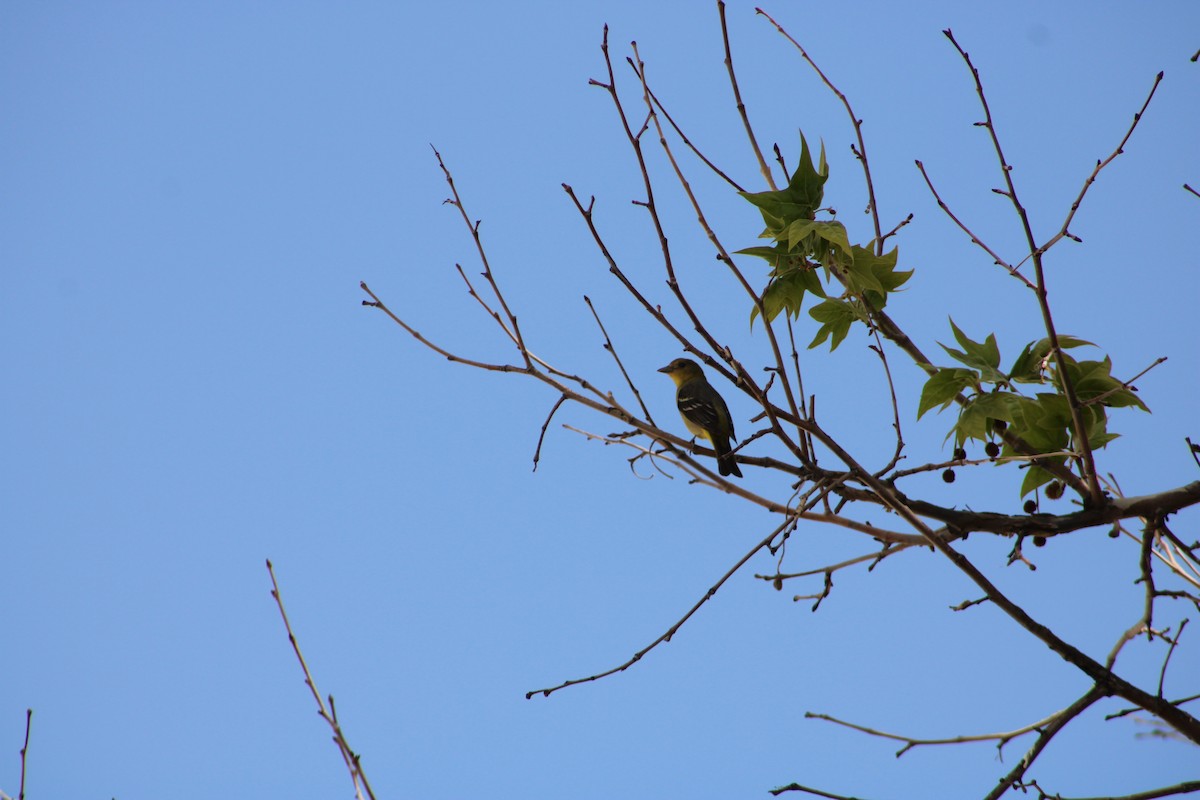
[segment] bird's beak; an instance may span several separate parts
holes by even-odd
[[[669,373],[671,369],[670,365],[669,365],[658,369],[657,371],[661,373]]]

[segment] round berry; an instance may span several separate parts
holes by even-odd
[[[995,459],[1000,454],[1000,447],[993,441],[988,441],[985,446],[985,452],[989,458]]]
[[[1046,537],[1039,535],[1033,537],[1033,542],[1036,547],[1044,547],[1046,543]]]
[[[961,447],[959,447],[954,450],[954,458],[957,460],[965,460],[967,456],[965,449]]]
[[[1047,498],[1052,500],[1056,500],[1062,497],[1064,491],[1064,487],[1062,483],[1058,481],[1053,481],[1046,485],[1044,492]]]
[[[946,469],[942,474],[942,478],[944,482],[949,483],[953,483],[956,477],[954,471],[951,469]]]
[[[1025,502],[1023,507],[1026,514],[1031,514],[1035,512],[1037,508],[1037,504],[1034,500],[1030,499]]]

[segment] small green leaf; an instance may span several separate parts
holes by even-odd
[[[963,333],[954,322],[951,317],[950,322],[957,341],[965,349],[968,354],[994,369],[999,367],[1000,355],[994,334],[990,334],[983,343],[978,343],[972,340]]]
[[[917,418],[920,419],[929,409],[940,405],[943,410],[952,403],[958,394],[969,388],[978,385],[978,374],[973,371],[959,368],[940,368],[935,374],[928,379],[923,389],[919,403]]]
[[[1025,383],[1038,383],[1042,382],[1041,364],[1042,358],[1035,355],[1034,348],[1036,344],[1031,342],[1026,345],[1011,367],[1009,375],[1013,381]]]
[[[952,432],[955,436],[955,447],[961,447],[967,440],[974,439],[980,441],[986,441],[990,430],[990,420],[985,411],[972,403],[970,403],[961,410]]]
[[[1069,371],[1077,397],[1083,404],[1096,399],[1104,405],[1116,407],[1125,406],[1134,406],[1149,412],[1148,407],[1120,381],[1111,375],[1111,359],[1106,356],[1103,361],[1080,361]]]
[[[983,442],[991,440],[994,429],[993,424],[995,420],[1003,420],[1011,424],[1020,412],[1019,404],[1023,397],[1010,392],[990,392],[974,394],[961,410],[953,432],[956,436],[956,445],[960,446],[970,438]]]
[[[957,341],[965,349],[961,351],[939,343],[942,348],[953,358],[963,364],[979,371],[984,382],[1002,384],[1007,383],[1007,377],[998,370],[1000,355],[995,335],[990,333],[983,343],[975,342],[965,335],[950,318],[950,324]]]
[[[828,166],[826,162],[823,143],[819,158],[819,167],[814,168],[809,148],[805,137],[801,131],[801,152],[797,167],[792,176],[786,190],[793,202],[807,206],[810,210],[810,216],[821,206],[823,195],[823,187],[828,178]]]
[[[1131,389],[1120,389],[1106,396],[1100,401],[1102,405],[1109,407],[1128,407],[1132,406],[1147,412],[1151,412],[1148,407]]]
[[[797,220],[812,220],[823,199],[823,187],[828,178],[828,168],[822,144],[818,167],[814,167],[806,139],[801,132],[801,152],[798,165],[785,189],[751,193],[739,193],[746,199],[760,209],[769,230],[776,236]]]
[[[859,316],[857,312],[849,303],[839,300],[827,299],[809,310],[809,315],[822,324],[807,349],[814,349],[832,335],[830,351],[834,351],[844,339],[848,333],[850,326]]]
[[[1039,393],[1036,399],[1022,398],[1016,405],[1017,411],[1012,432],[1023,440],[1039,453],[1059,452],[1069,447],[1069,435],[1070,415],[1065,399],[1054,393]]]
[[[1048,337],[1033,343],[1027,344],[1022,352],[1014,363],[1010,373],[1012,380],[1027,383],[1043,383],[1042,366],[1051,350],[1051,345]],[[1067,335],[1059,335],[1058,339],[1060,348],[1064,350],[1084,346],[1095,346],[1092,342]]]
[[[766,246],[756,246],[735,251],[735,254],[756,256],[771,261],[774,267],[774,261],[779,257],[787,254],[785,250],[777,246],[768,247]]]
[[[823,294],[823,290],[818,279],[811,269],[795,269],[771,281],[763,295],[763,302],[767,323],[772,322],[782,310],[786,309],[793,318],[798,317],[805,292],[811,291],[819,295]],[[759,313],[756,305],[752,308],[751,325]]]
[[[808,269],[813,265],[800,254],[792,253],[784,244],[777,244],[771,247],[763,246],[756,246],[737,251],[735,254],[748,255],[763,258],[771,265],[773,275],[780,276],[794,269]]]
[[[1020,491],[1020,495],[1024,496],[1034,491],[1039,487],[1052,481],[1055,479],[1053,474],[1038,466],[1030,466],[1027,470]],[[1058,464],[1063,464],[1065,460],[1061,457],[1057,457],[1045,460]]]
[[[857,276],[866,273],[872,277],[869,285],[864,281],[859,284],[863,289],[862,294],[873,309],[880,310],[886,306],[888,296],[898,290],[913,274],[913,270],[897,271],[898,249],[894,248],[881,256],[877,256],[870,249],[856,245],[852,246],[853,265],[851,272]]]
[[[814,223],[812,233],[838,250],[838,263],[851,263],[853,259],[852,248],[849,242],[845,227],[841,222],[834,221],[819,221]]]

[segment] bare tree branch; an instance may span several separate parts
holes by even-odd
[[[717,5],[720,21],[725,57],[724,62],[727,68],[737,109],[742,121],[765,182],[774,190],[776,186],[772,173],[767,165],[748,117],[745,105],[742,100],[734,68],[725,11],[725,4],[722,0],[718,0]]]
[[[1036,286],[1030,281],[1013,266],[1000,256],[978,236],[953,212],[934,186],[932,180],[929,176],[922,161],[918,159],[915,163],[940,209],[970,238],[971,242],[979,247],[991,257],[996,264],[1002,267],[1011,275],[1023,283],[1027,288],[1036,291]]]
[[[894,754],[898,759],[914,747],[991,741],[995,741],[1000,751],[1011,740],[1025,734],[1043,729],[1069,710],[1068,708],[1056,712],[1040,720],[1010,731],[982,734],[974,734],[935,738],[922,738],[886,732],[869,727],[845,721],[824,713],[805,712],[805,718],[823,720],[873,736],[904,743],[903,747]]]
[[[1064,238],[1081,241],[1068,230],[1088,191],[1103,169],[1124,152],[1125,147],[1149,105],[1165,73],[1160,71],[1156,76],[1149,92],[1139,111],[1134,114],[1133,119],[1127,131],[1117,146],[1107,158],[1097,161],[1095,168],[1087,178],[1072,205],[1059,231],[1042,245],[1039,250],[1042,255]]]
[[[829,800],[866,800],[858,796],[848,796],[832,793],[809,787],[796,783],[792,783],[769,791],[771,795],[776,796],[788,792],[801,792],[818,797],[825,798]]]
[[[30,734],[32,713],[32,708],[26,709],[26,719],[24,739],[23,745],[19,752],[20,762],[20,774],[18,795],[16,800],[24,800],[25,796],[27,758]],[[13,800],[10,796],[0,790],[0,800]]]
[[[1058,793],[1048,794],[1034,782],[1029,785],[1038,791],[1038,800],[1148,800],[1200,791],[1200,781],[1186,781],[1175,785],[1122,796],[1088,797],[1067,797]]]
[[[1107,693],[1097,685],[1093,687],[1070,706],[1054,716],[1042,730],[1037,740],[1017,764],[997,785],[983,800],[997,800],[1019,781],[1055,735],[1074,719]]]
[[[594,681],[626,670],[659,645],[670,641],[677,631],[706,603],[713,597],[720,588],[756,554],[787,530],[795,525],[795,520],[785,520],[766,537],[752,548],[743,556],[676,622],[661,635],[626,661],[610,669],[584,678],[567,680],[560,684],[550,687],[527,692],[525,696],[529,699],[538,694],[546,697],[559,690],[570,686]]]
[[[291,626],[283,602],[271,561],[267,559],[266,565],[272,584],[271,594],[276,603],[286,630],[292,648],[304,675],[304,680],[317,705],[319,715],[329,726],[333,734],[333,739],[346,765],[355,788],[355,795],[358,800],[363,800],[363,791],[370,800],[375,800],[375,796],[361,764],[360,756],[352,750],[337,719],[332,694],[328,699],[329,703],[328,710],[318,690]]]

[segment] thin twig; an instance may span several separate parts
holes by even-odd
[[[1128,380],[1122,381],[1116,386],[1100,394],[1090,398],[1082,404],[1086,405],[1099,404],[1118,391],[1127,390],[1137,390],[1133,387],[1133,383],[1167,360],[1167,357],[1163,356],[1158,358],[1147,367]]]
[[[755,574],[754,578],[772,583],[777,588],[781,588],[781,581],[821,574],[829,574],[861,563],[870,562],[876,563],[889,556],[918,545],[905,542],[886,546],[877,552],[866,554],[822,567],[795,573]]]
[[[1123,709],[1105,716],[1106,721],[1119,718],[1140,712],[1146,710],[1136,706]],[[1178,699],[1169,701],[1173,705],[1180,705],[1200,699],[1200,694],[1195,694]]]
[[[365,282],[360,282],[360,288],[373,299],[362,301],[363,305],[381,310],[396,323],[425,346],[452,362],[456,362],[486,370],[505,372],[520,371],[521,367],[505,364],[495,364],[464,358],[448,351],[425,337],[393,312],[387,306],[369,287]]]
[[[928,174],[922,161],[918,159],[915,163],[940,209],[970,238],[971,243],[976,245],[985,251],[997,265],[1002,267],[1013,277],[1019,280],[1029,289],[1036,290],[1034,284],[1009,263],[1001,257],[966,225],[950,208],[948,204],[944,201]]]
[[[455,263],[455,268],[466,285],[469,295],[476,300],[485,311],[497,324],[519,349],[521,344],[514,333],[506,323],[497,311],[491,308],[483,298],[475,289],[473,284],[461,264]]]
[[[786,792],[801,792],[830,800],[866,800],[859,796],[848,796],[832,793],[809,787],[796,783],[792,783],[785,786],[775,788],[769,791],[771,795],[776,796],[780,795]]]
[[[637,400],[645,418],[650,424],[655,424],[651,414],[634,382],[629,375],[614,347],[613,343],[590,298],[585,295],[584,300],[592,314],[605,339],[604,349],[611,354],[627,384]]]
[[[965,600],[956,605],[948,607],[953,611],[962,611],[974,606],[979,605],[983,603],[988,602],[989,598],[986,596],[970,600]]]
[[[871,349],[879,358],[883,368],[889,392],[893,416],[892,424],[896,435],[896,445],[892,456],[886,465],[876,472],[877,476],[882,475],[893,469],[900,460],[905,446],[902,429],[895,386],[886,353],[878,328],[872,326],[870,332],[876,343]]]
[[[494,294],[505,313],[511,325],[514,338],[518,348],[526,362],[526,367],[532,367],[529,353],[522,338],[516,316],[511,310],[497,284],[479,233],[480,224],[479,220],[472,221],[468,215],[457,190],[453,177],[443,161],[440,153],[431,145],[439,166],[442,170],[445,179],[451,189],[453,199],[449,202],[457,208],[470,231],[484,270],[483,275],[491,286]]]
[[[1125,645],[1143,633],[1147,634],[1148,639],[1152,640],[1155,634],[1153,627],[1153,609],[1156,596],[1152,567],[1153,545],[1158,525],[1161,521],[1161,517],[1146,520],[1140,542],[1139,570],[1140,574],[1138,581],[1144,583],[1144,593],[1143,610],[1139,619],[1122,634],[1107,657],[1105,664],[1108,669],[1112,669],[1119,654]],[[1161,690],[1158,695],[1161,699]]]
[[[32,712],[32,708],[27,708],[26,715],[26,724],[23,744],[19,754],[20,756],[20,778],[19,785],[18,800],[24,800],[25,796],[26,777],[27,767],[27,758],[31,726]]]
[[[1070,706],[1050,719],[1033,745],[1007,775],[1001,779],[983,800],[997,800],[1023,777],[1025,773],[1056,734],[1075,718],[1104,696],[1107,692],[1094,685],[1081,697]]]
[[[832,514],[828,515],[799,511],[786,504],[774,501],[752,491],[740,482],[728,480],[691,457],[690,452],[716,459],[715,451],[660,429],[648,428],[641,431],[655,443],[663,446],[666,450],[658,451],[629,439],[625,434],[599,434],[564,423],[563,428],[608,445],[618,445],[635,449],[645,455],[668,460],[676,467],[687,473],[693,483],[699,483],[739,497],[770,512],[790,519],[821,522],[865,533],[875,539],[913,545],[927,544],[923,537],[882,529]],[[749,456],[740,458],[740,462],[770,469],[782,469],[785,465],[772,459]]]
[[[347,741],[335,715],[328,710],[318,690],[289,621],[271,561],[267,559],[266,565],[272,584],[271,594],[277,605],[291,645],[304,674],[305,683],[317,704],[319,716],[329,725],[333,733],[333,739],[349,770],[355,789],[356,797],[361,800],[363,789],[371,800],[375,800],[375,796],[363,769],[359,755],[354,752]],[[329,698],[330,708],[334,707],[332,694]]]
[[[883,235],[882,240],[885,241],[895,235],[903,228],[912,222],[914,218],[914,213],[910,213],[892,229]]]
[[[796,343],[794,327],[790,315],[785,315],[785,321],[791,352],[791,356],[796,378],[796,383],[799,411],[803,417],[808,418],[810,412],[805,400],[805,394],[803,376],[799,359],[799,351]],[[816,457],[813,451],[811,438],[806,432],[800,431],[799,442],[803,456],[802,463],[806,465],[816,465]],[[770,389],[766,386],[764,393]]]
[[[773,191],[777,188],[772,174],[761,151],[747,113],[746,107],[741,96],[733,64],[724,0],[718,0],[717,4],[720,21],[725,57],[724,62],[728,72],[737,109],[742,121],[761,172],[765,180]]]
[[[527,692],[525,696],[529,699],[538,694],[547,697],[558,690],[574,685],[595,681],[626,670],[659,645],[670,641],[677,631],[706,603],[713,597],[716,593],[742,566],[784,532],[795,525],[795,519],[786,519],[765,538],[754,546],[743,556],[676,622],[665,632],[648,645],[634,654],[630,659],[615,667],[584,678],[568,680],[560,684],[550,687]]]
[[[1095,167],[1084,183],[1078,195],[1072,204],[1060,230],[1037,250],[1043,254],[1065,237],[1079,242],[1079,238],[1069,232],[1070,226],[1086,194],[1101,172],[1106,167],[1120,155],[1124,154],[1124,148],[1133,134],[1139,122],[1146,111],[1165,73],[1160,71],[1156,76],[1151,88],[1139,111],[1134,114],[1131,124],[1119,143],[1109,156],[1102,160],[1097,160]]]
[[[536,472],[539,463],[541,450],[545,435],[549,425],[554,415],[564,402],[569,399],[568,395],[562,394],[558,399],[553,406],[541,428],[533,458],[533,466],[532,471]]]
[[[1069,798],[1056,793],[1052,795],[1046,794],[1039,789],[1042,798],[1046,800],[1155,800],[1159,798],[1200,791],[1200,781],[1186,781],[1175,785],[1122,796],[1113,796],[1082,798]]]
[[[823,720],[876,737],[904,743],[903,747],[894,754],[898,759],[914,747],[992,741],[997,742],[999,749],[1013,739],[1031,732],[1038,731],[1055,721],[1060,716],[1070,709],[1062,709],[1040,720],[1010,731],[981,734],[973,734],[933,738],[922,738],[887,732],[839,719],[827,714],[811,712],[805,712],[805,718]]]
[[[1174,636],[1171,638],[1167,654],[1164,659],[1161,669],[1158,683],[1157,696],[1163,698],[1164,689],[1165,675],[1171,658],[1189,621],[1189,619],[1185,618],[1180,623],[1179,627]]]
[[[745,192],[744,188],[734,180],[701,152],[675,121],[661,101],[652,91],[650,97],[654,104],[666,119],[684,144],[715,174],[724,180],[737,192]]]

